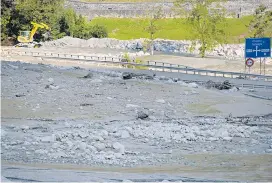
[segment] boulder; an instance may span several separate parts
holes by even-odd
[[[192,88],[198,88],[198,85],[195,83],[189,83],[188,86]]]
[[[140,112],[137,112],[137,118],[140,119],[144,119],[148,118],[149,115],[142,111],[138,111]]]
[[[227,80],[223,82],[219,87],[220,90],[229,89],[233,88],[232,87],[232,86],[228,80]]]
[[[122,78],[125,80],[132,79],[133,75],[132,73],[125,72],[122,74]]]
[[[124,129],[121,133],[121,138],[126,139],[124,138],[129,138],[130,136],[129,132],[125,130]]]
[[[105,148],[105,144],[103,143],[95,143],[94,146],[98,151],[103,151]]]
[[[53,78],[49,78],[48,81],[49,85],[55,84],[54,83],[54,79]]]
[[[116,150],[118,150],[121,154],[125,154],[125,149],[124,145],[123,145],[118,142],[114,142],[116,143],[113,143],[112,147]]]
[[[159,99],[157,100],[156,101],[156,102],[164,104],[165,102],[165,100],[163,99]]]
[[[93,76],[93,74],[91,73],[89,73],[82,78],[92,78]]]

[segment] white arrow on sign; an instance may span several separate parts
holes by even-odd
[[[260,50],[258,50],[258,46],[256,46],[256,50],[252,50],[255,51],[256,51],[256,56],[257,58],[258,52],[262,51]]]

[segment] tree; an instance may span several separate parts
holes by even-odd
[[[266,37],[264,36],[272,37],[272,10],[268,10],[266,6],[262,5],[260,5],[255,11],[255,13],[254,17],[250,23],[249,26],[250,33],[252,37],[256,38],[257,37]]]
[[[61,18],[59,24],[60,22],[60,32],[65,32],[66,34],[67,35],[72,37],[74,36],[74,32],[76,27],[77,15],[75,11],[70,7],[66,9],[65,9],[62,17]]]
[[[162,9],[161,7],[154,7],[151,9],[152,10],[148,12],[147,19],[148,24],[146,28],[145,26],[145,31],[147,31],[150,35],[150,41],[151,39],[149,46],[150,44],[150,51],[152,56],[154,53],[154,41],[155,37],[154,36],[160,28],[157,24],[157,21],[162,18],[163,18]]]
[[[14,16],[15,8],[15,0],[2,0],[1,3],[1,41],[3,44],[3,41],[8,41],[8,38],[11,37],[15,37],[14,34],[15,36],[14,32],[16,32],[16,28],[15,30],[11,23],[11,22]],[[14,39],[13,40],[14,42]]]
[[[43,29],[38,29],[37,33],[34,37],[35,41],[39,41],[43,39],[42,35],[46,37],[52,36],[54,40],[55,39],[61,38],[64,36],[69,36],[81,38],[86,39],[93,37],[107,37],[107,31],[105,27],[97,25],[92,26],[89,20],[85,17],[76,14],[75,10],[71,8],[64,8],[64,0],[2,0],[1,5],[1,42],[10,36],[15,38],[19,35],[19,31],[30,31],[32,28],[31,22],[44,23],[50,26],[51,34],[45,34],[49,32]]]
[[[31,30],[32,28],[31,24],[29,23],[32,21],[39,23],[44,23],[48,24],[52,31],[53,37],[57,38],[60,33],[60,26],[59,22],[63,13],[64,9],[64,0],[16,0],[17,19],[19,20],[13,22],[15,22],[14,26],[20,27],[20,29],[25,30]],[[43,30],[39,29],[39,32],[43,32]],[[16,23],[20,25],[15,25]]]
[[[216,46],[225,42],[227,32],[226,34],[225,27],[227,26],[226,22],[225,13],[225,9],[219,5],[220,0],[176,0],[175,5],[181,15],[186,17],[186,22],[192,26],[192,33],[195,39],[192,41],[191,50],[195,49],[197,42],[201,43],[200,44],[199,51],[202,58],[205,57],[207,51],[212,50]],[[218,3],[217,6],[212,6],[213,3]],[[187,4],[187,9],[185,5],[185,4]]]
[[[8,34],[8,28],[7,26],[10,20],[11,16],[11,12],[12,2],[8,0],[2,0],[1,5],[1,41],[5,40],[7,38]]]
[[[101,25],[95,25],[91,27],[91,33],[92,37],[97,38],[104,38],[108,36],[108,33],[106,27]]]

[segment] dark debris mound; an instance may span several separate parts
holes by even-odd
[[[153,80],[155,76],[155,74],[151,75],[153,76],[149,75],[140,73],[138,74],[133,73],[129,72],[124,72],[123,74],[122,72],[122,77],[125,81],[126,80],[134,78],[143,79],[149,80]]]
[[[217,83],[210,80],[209,81],[205,83],[205,87],[209,89],[211,88],[215,88],[219,90],[228,90],[234,87],[235,87],[235,86],[231,84],[228,80],[225,80],[225,81],[221,83]]]

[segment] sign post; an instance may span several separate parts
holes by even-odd
[[[246,62],[245,64],[249,67],[251,67],[253,64],[251,66],[247,65],[248,58],[260,58],[260,74],[262,73],[261,70],[261,58],[271,57],[271,39],[269,38],[246,38],[245,45],[245,56]],[[264,62],[264,74],[265,72],[265,60]]]
[[[264,60],[264,76],[265,74],[265,64],[266,58],[264,58],[263,62]]]
[[[250,72],[250,66],[251,68],[254,64],[254,60],[250,58],[248,58],[245,63],[245,64],[249,69],[249,74]]]
[[[261,58],[259,59],[260,63],[260,76],[262,73],[262,67]]]

